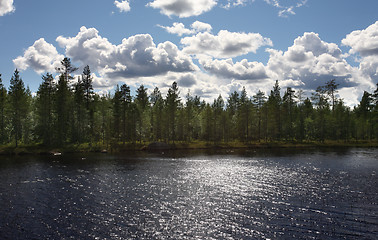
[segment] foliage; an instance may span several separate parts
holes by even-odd
[[[226,100],[220,95],[210,103],[204,101],[188,92],[184,100],[181,100],[179,88],[176,81],[170,86],[165,98],[156,86],[150,95],[147,88],[142,85],[133,94],[127,84],[117,85],[114,92],[100,96],[93,91],[91,72],[89,66],[85,67],[81,76],[73,83],[71,74],[78,69],[71,65],[70,59],[64,58],[61,67],[57,69],[60,73],[57,83],[51,73],[42,76],[42,81],[36,94],[33,98],[27,87],[26,89],[17,69],[11,79],[9,90],[5,89],[0,74],[0,145],[9,147],[32,144],[47,148],[64,147],[75,149],[92,149],[99,150],[103,148],[123,149],[131,147],[143,146],[153,141],[163,141],[179,148],[216,146],[220,147],[235,146],[239,147],[254,146],[258,144],[275,145],[317,143],[324,145],[330,142],[337,146],[341,142],[369,142],[378,140],[378,88],[372,93],[364,92],[360,102],[353,110],[348,107],[337,96],[337,83],[333,80],[326,82],[324,86],[319,86],[312,94],[311,98],[303,98],[303,92],[288,88],[281,94],[281,89],[277,80],[268,96],[260,90],[250,98],[245,88],[232,92]]]

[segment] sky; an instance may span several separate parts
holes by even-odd
[[[268,95],[277,79],[283,93],[288,86],[296,90],[302,89],[308,97],[319,86],[332,79],[338,83],[339,96],[349,106],[357,105],[364,91],[373,92],[378,81],[378,0],[357,1],[353,0],[118,0],[67,0],[63,1],[49,0],[0,0],[0,73],[7,88],[16,67],[27,86],[35,93],[42,81],[41,76],[48,72],[58,75],[55,71],[64,57],[68,57],[79,70],[74,73],[79,77],[85,65],[89,65],[93,75],[93,86],[98,93],[112,92],[116,84],[127,83],[133,91],[142,84],[151,92],[157,86],[164,94],[173,82],[177,82],[183,99],[188,92],[210,102],[221,94],[225,100],[232,91],[240,91],[244,86],[249,96],[254,96],[259,89]]]

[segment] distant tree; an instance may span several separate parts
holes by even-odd
[[[207,103],[204,107],[203,111],[201,112],[202,132],[202,137],[205,141],[209,142],[212,140],[213,136],[214,125],[213,116],[213,112],[211,107],[209,103]]]
[[[328,81],[324,87],[324,89],[327,94],[331,99],[332,105],[332,111],[334,111],[334,108],[337,100],[336,96],[337,90],[337,86],[338,88],[339,84],[336,84],[336,80],[335,79],[331,79],[333,80]]]
[[[288,87],[283,97],[283,101],[282,106],[283,110],[282,113],[284,130],[285,134],[285,138],[288,139],[293,140],[294,136],[294,124],[296,105],[295,99],[296,97],[295,92],[292,88]]]
[[[72,65],[70,58],[65,57],[61,62],[61,66],[56,68],[56,71],[62,74],[64,78],[67,83],[68,83],[74,78],[71,76],[71,72],[72,73],[79,69],[78,68]]]
[[[39,137],[45,145],[51,145],[53,141],[54,114],[53,110],[56,87],[53,76],[48,72],[47,74],[42,76],[43,82],[41,83],[37,92],[36,98],[37,132]]]
[[[243,87],[242,91],[241,91],[239,100],[239,104],[237,112],[239,132],[239,137],[240,137],[242,141],[248,141],[249,139],[249,131],[251,103],[250,99],[248,97],[245,87]]]
[[[91,71],[88,65],[84,67],[84,68],[82,76],[82,83],[84,92],[83,93],[85,101],[85,103],[87,111],[89,111],[90,107],[90,104],[93,100],[93,94],[94,96],[92,81],[93,83],[93,78],[91,74]]]
[[[373,94],[372,93],[373,107],[373,115],[372,119],[373,127],[376,141],[377,139],[378,141],[378,82],[376,85],[377,87]]]
[[[78,142],[80,143],[87,139],[84,137],[87,135],[86,132],[88,124],[87,121],[87,116],[85,106],[86,106],[84,97],[84,93],[85,91],[83,82],[80,77],[78,77],[78,81],[74,84],[73,85],[73,95],[74,105],[73,103],[74,109],[73,108],[74,114],[73,118],[72,135],[72,141],[74,142]]]
[[[148,125],[147,121],[148,117],[144,115],[148,110],[149,104],[149,100],[147,92],[147,88],[146,88],[142,85],[136,90],[136,96],[135,101],[137,109],[137,121],[139,129],[139,141],[142,141],[143,136],[147,137],[145,136],[150,132],[148,131],[144,131],[144,125]]]
[[[186,96],[185,111],[185,125],[186,139],[185,139],[188,143],[193,136],[193,123],[192,125],[193,119],[194,103],[194,99],[192,95],[191,96],[190,92],[189,90]]]
[[[9,94],[11,118],[11,122],[13,130],[13,135],[15,139],[16,148],[20,140],[22,140],[22,132],[25,122],[24,122],[27,116],[28,110],[28,105],[27,92],[24,86],[24,83],[19,74],[19,71],[16,69],[10,81]]]
[[[224,101],[221,95],[220,94],[216,100],[215,99],[212,106],[213,118],[213,136],[214,142],[218,142],[222,139],[224,139],[224,131],[223,133],[224,127],[222,127],[222,114],[224,110],[224,105],[225,107]]]
[[[163,129],[163,119],[164,101],[161,94],[160,90],[156,86],[153,92],[152,92],[150,96],[150,100],[152,105],[151,116],[151,123],[153,139],[156,141],[161,140],[163,137],[162,131]]]
[[[316,91],[312,96],[312,100],[313,100],[316,107],[316,117],[315,121],[316,126],[315,128],[318,136],[317,137],[320,141],[324,142],[326,135],[327,123],[326,118],[327,114],[329,111],[329,106],[327,94],[323,87],[319,86]]]
[[[94,120],[95,106],[93,103],[95,94],[94,96],[93,85],[92,86],[93,78],[89,67],[88,65],[84,67],[84,68],[82,76],[82,83],[83,99],[85,103],[85,113],[83,121],[84,122],[84,126],[86,126],[85,133],[85,137],[86,135],[92,143],[92,140],[94,136]]]
[[[131,134],[130,131],[127,131],[129,128],[128,129],[127,119],[128,121],[127,117],[131,111],[131,106],[132,98],[130,92],[130,87],[125,84],[122,84],[120,88],[121,111],[122,131],[122,140],[124,145],[128,136],[126,136]],[[132,116],[134,118],[135,118],[133,114]]]
[[[253,104],[256,106],[258,119],[258,135],[257,137],[259,142],[261,139],[261,133],[262,113],[262,109],[265,103],[267,98],[263,92],[259,90],[253,97]]]
[[[280,95],[280,89],[279,85],[278,80],[277,80],[274,85],[268,98],[267,102],[270,119],[271,121],[268,122],[268,130],[270,134],[270,137],[274,139],[279,140],[281,139],[281,130],[282,126],[281,119],[281,109],[282,99]]]
[[[227,100],[227,105],[226,109],[229,121],[230,121],[230,125],[229,134],[227,134],[227,138],[231,138],[233,139],[240,136],[238,133],[237,114],[237,113],[239,106],[239,94],[236,90],[229,95],[229,96]]]
[[[176,131],[176,113],[180,102],[179,91],[178,87],[176,82],[173,82],[171,87],[169,88],[166,99],[166,103],[168,122],[169,135],[169,139],[173,141],[174,144],[176,137],[175,129]]]
[[[356,108],[355,111],[358,123],[357,126],[357,137],[359,138],[366,139],[370,137],[371,138],[373,134],[372,134],[371,115],[371,111],[373,106],[372,104],[373,98],[372,100],[372,95],[366,91],[364,91],[363,95],[359,104]]]
[[[5,112],[7,100],[7,91],[2,82],[1,73],[0,75],[0,144],[6,143],[7,139],[6,129]]]
[[[121,126],[122,106],[122,97],[120,89],[118,84],[117,84],[114,95],[112,99],[113,113],[112,136],[113,134],[114,140],[118,143],[120,140],[120,134]]]
[[[55,107],[54,107],[56,114],[57,119],[55,128],[57,132],[56,141],[57,145],[61,145],[67,142],[70,131],[70,127],[72,129],[73,125],[70,121],[70,115],[72,111],[71,102],[71,92],[68,85],[65,75],[61,74],[57,84],[57,88],[55,98]]]
[[[107,145],[110,143],[112,130],[111,132],[112,120],[112,106],[111,99],[112,101],[110,94],[106,94],[101,96],[98,103],[99,104],[98,109],[99,109],[98,114],[100,130],[100,135],[102,142],[102,143]]]

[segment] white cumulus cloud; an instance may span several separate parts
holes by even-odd
[[[201,59],[200,62],[204,69],[209,72],[223,78],[235,79],[236,80],[262,80],[268,78],[268,76],[264,65],[260,62],[250,62],[246,59],[244,59],[239,62],[234,63],[232,59],[220,60]]]
[[[195,21],[191,26],[194,31],[198,33],[199,32],[211,32],[212,28],[212,26],[210,24],[201,22],[199,21]]]
[[[351,47],[349,53],[358,55],[362,58],[359,60],[360,64],[359,69],[364,78],[367,78],[376,83],[378,82],[378,21],[373,24],[362,30],[356,30],[349,34],[342,40],[342,44]]]
[[[38,73],[49,72],[54,72],[56,67],[60,66],[60,62],[63,60],[64,56],[58,53],[56,49],[53,45],[46,42],[44,38],[40,38],[39,40],[35,41],[36,42],[25,51],[23,56],[20,56],[13,60],[16,67],[21,70],[24,70],[28,68],[31,68]]]
[[[217,4],[217,0],[154,0],[146,5],[156,9],[160,9],[160,12],[165,15],[170,16],[174,15],[182,18],[201,15],[205,12],[209,11]]]
[[[216,36],[207,32],[203,33],[198,33],[197,35],[181,39],[181,43],[185,46],[183,50],[185,53],[194,55],[203,54],[211,56],[217,58],[227,58],[234,57],[250,53],[251,52],[256,52],[259,47],[264,46],[273,46],[272,41],[268,38],[263,38],[260,34],[256,33],[246,33],[230,32],[226,30],[221,30]]]
[[[176,35],[181,36],[185,34],[187,35],[192,34],[195,32],[191,29],[187,29],[183,23],[174,22],[172,26],[171,27],[158,25],[160,27],[164,29],[169,33],[174,34],[178,34]]]
[[[176,22],[175,21],[171,27],[167,26],[156,25],[164,29],[169,33],[173,34],[177,34],[179,36],[185,35],[189,35],[201,32],[209,32],[212,30],[212,26],[209,24],[198,21],[195,21],[195,22],[191,24],[191,29],[186,28],[184,24],[182,23]]]
[[[4,16],[5,14],[10,13],[15,11],[15,8],[13,4],[14,1],[12,0],[0,0],[0,16]]]
[[[130,78],[144,76],[152,76],[164,74],[170,71],[175,72],[189,72],[197,69],[190,57],[179,50],[177,46],[170,42],[161,43],[156,46],[150,34],[140,34],[123,39],[121,44],[117,45],[110,43],[107,39],[100,36],[95,28],[90,28],[82,27],[77,36],[68,38],[60,36],[56,39],[60,46],[66,49],[66,55],[76,62],[80,62],[84,65],[87,64],[104,75],[122,78]]]
[[[114,3],[116,6],[120,11],[121,12],[127,12],[131,10],[129,0],[123,0],[121,1],[114,1]]]
[[[294,40],[294,44],[285,52],[272,49],[267,50],[270,56],[267,66],[271,72],[273,72],[275,78],[283,80],[293,80],[302,81],[306,87],[313,89],[334,77],[339,77],[345,85],[354,70],[346,61],[342,56],[342,52],[336,44],[326,42],[321,40],[318,34],[310,32],[312,33],[306,33],[302,36]]]
[[[168,41],[156,45],[149,34],[139,34],[123,39],[121,44],[115,45],[109,42],[108,39],[101,37],[95,28],[91,28],[81,27],[79,33],[73,37],[67,37],[59,36],[56,40],[61,47],[65,49],[65,56],[70,57],[72,62],[81,66],[89,65],[92,71],[100,75],[96,77],[95,85],[102,88],[110,86],[119,80],[130,79],[138,79],[148,77],[152,77],[165,75],[169,73],[189,73],[200,69],[192,61],[191,57],[180,51],[176,45]],[[25,51],[24,55],[20,56],[13,60],[16,67],[22,70],[30,68],[39,73],[48,72],[46,71],[54,72],[55,68],[60,66],[60,61],[65,57],[59,54],[54,46],[41,38]],[[103,80],[110,79],[110,81]]]
[[[307,2],[307,0],[297,0],[289,1],[290,3],[291,4],[281,3],[286,1],[281,0],[264,0],[266,3],[279,9],[278,16],[282,17],[286,17],[289,15],[295,15],[295,9],[304,6]]]
[[[346,36],[347,37],[342,40],[342,44],[351,47],[350,53],[355,54],[353,53],[358,53],[362,56],[367,56],[378,55],[378,21],[363,30],[358,30],[354,31]]]

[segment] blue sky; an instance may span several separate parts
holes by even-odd
[[[117,83],[126,83],[134,88],[144,83],[151,91],[156,85],[164,92],[173,81],[177,81],[184,96],[189,90],[193,93],[211,101],[220,94],[226,98],[231,91],[238,90],[245,86],[250,97],[260,90],[268,93],[277,79],[283,91],[288,87],[302,89],[309,94],[316,87],[333,78],[339,83],[339,95],[349,105],[357,104],[364,90],[373,91],[378,81],[378,1],[374,0],[355,1],[351,0],[199,0],[130,0],[126,1],[98,0],[61,1],[49,0],[0,0],[0,71],[4,83],[7,87],[15,68],[21,69],[21,77],[34,93],[41,82],[41,74],[52,72],[63,57],[68,56],[80,70],[75,73],[79,75],[85,65],[89,65],[94,75],[94,86],[98,92],[111,91]]]

